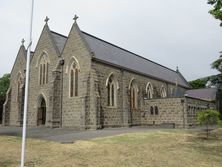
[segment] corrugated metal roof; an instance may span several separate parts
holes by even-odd
[[[188,83],[187,82],[181,75],[181,74],[168,68],[140,56],[121,48],[112,44],[84,32],[82,32],[86,41],[93,52],[96,59],[119,66],[147,75],[163,80],[173,83],[177,83],[176,82],[180,85],[185,87],[189,87]]]
[[[67,38],[67,37],[57,33],[53,31],[51,31],[51,34],[56,46],[57,46],[58,49],[60,53],[61,54],[65,45]]]
[[[185,92],[185,96],[188,97],[200,99],[208,101],[215,101],[216,99],[217,89],[215,88],[207,88],[203,89],[197,89],[189,90]]]

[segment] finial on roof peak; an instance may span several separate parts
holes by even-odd
[[[46,24],[48,23],[49,19],[49,18],[50,17],[46,16],[45,20],[44,20]]]
[[[179,72],[179,69],[177,65],[176,70],[176,72]]]
[[[24,38],[23,38],[21,42],[22,44],[23,47],[25,42]]]
[[[73,19],[75,23],[79,17],[75,14],[74,18]]]

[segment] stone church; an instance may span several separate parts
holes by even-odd
[[[214,108],[215,104],[214,89],[202,90],[202,95],[205,91],[204,97],[197,97],[201,90],[196,94],[189,90],[190,86],[178,69],[175,71],[127,50],[89,34],[85,32],[81,31],[75,19],[69,34],[65,36],[50,30],[47,18],[36,47],[30,58],[30,70],[27,124],[29,126],[64,127],[70,127],[76,129],[96,129],[108,127],[143,126],[165,126],[172,126],[178,128],[184,128],[195,125],[195,111],[209,107]],[[26,49],[23,41],[18,52],[14,65],[11,72],[10,85],[8,91],[3,113],[3,124],[6,126],[21,126],[23,114],[26,59]]]

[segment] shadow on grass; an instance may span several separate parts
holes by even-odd
[[[201,131],[194,135],[188,137],[187,140],[191,144],[188,146],[192,149],[196,149],[195,150],[202,154],[212,155],[215,156],[222,157],[222,129],[215,129],[217,130],[212,130],[207,139],[206,134],[206,132]]]

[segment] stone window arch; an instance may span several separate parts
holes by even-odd
[[[146,89],[147,99],[152,99],[153,97],[153,87],[151,83],[149,81],[146,86]]]
[[[137,109],[138,107],[138,94],[139,90],[136,82],[134,78],[133,78],[130,83],[130,88],[129,86],[130,94],[130,101],[131,109]]]
[[[50,62],[47,54],[44,52],[41,56],[39,60],[39,66],[38,64],[39,68],[39,83],[40,85],[44,85],[48,83],[48,79],[49,75],[48,77],[49,70],[49,66]]]
[[[107,79],[106,81],[107,93],[107,105],[110,106],[114,107],[117,106],[117,91],[119,88],[118,82],[117,82],[116,78],[115,78],[113,73],[111,73]]]
[[[21,73],[22,72],[19,72],[17,78],[17,84],[16,82],[17,88],[17,95],[16,93],[17,98],[16,96],[17,102],[20,102],[20,100],[22,96],[22,93],[24,92],[22,92],[24,84],[24,78]]]
[[[78,96],[78,88],[79,72],[79,65],[76,59],[74,58],[72,58],[69,65],[69,95],[70,97],[74,97]]]
[[[161,98],[166,98],[167,97],[166,88],[162,85],[160,94],[161,96]]]

